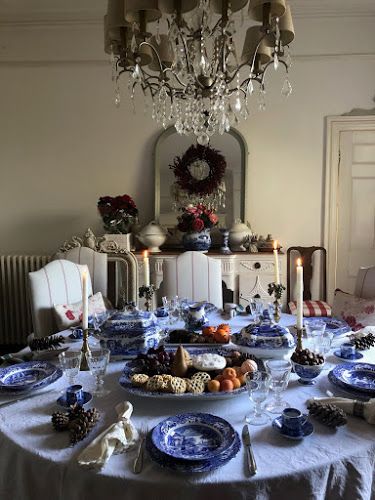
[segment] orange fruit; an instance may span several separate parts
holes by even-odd
[[[208,337],[210,337],[214,335],[216,331],[216,328],[212,326],[207,326],[202,328],[202,332],[203,336]]]
[[[219,392],[220,390],[221,385],[220,381],[216,380],[210,380],[207,385],[208,391],[211,392]]]
[[[221,329],[227,331],[229,334],[231,330],[231,329],[229,324],[221,324],[219,325],[218,325],[217,329]]]
[[[216,342],[221,343],[227,343],[229,340],[229,332],[225,331],[227,330],[217,329],[215,333],[214,334],[214,338]]]
[[[222,391],[229,392],[233,391],[233,383],[231,380],[225,379],[221,382],[220,386],[220,390]]]
[[[233,385],[234,389],[237,389],[241,387],[241,383],[239,379],[240,378],[236,378],[232,380]]]
[[[223,373],[223,378],[226,379],[232,380],[236,378],[237,378],[237,373],[235,369],[229,367],[224,369],[222,375]]]
[[[214,380],[219,381],[221,383],[224,378],[223,374],[220,374],[216,376]]]

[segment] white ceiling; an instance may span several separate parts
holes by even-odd
[[[60,22],[100,22],[106,10],[107,0],[0,0],[0,24],[9,23],[42,23],[51,21]],[[375,16],[375,0],[289,0],[294,15],[303,17],[308,16],[366,16],[370,15]]]

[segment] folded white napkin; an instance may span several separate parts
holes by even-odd
[[[325,404],[334,404],[340,408],[348,414],[363,417],[369,424],[375,424],[375,398],[371,399],[367,402],[364,402],[347,398],[335,397],[325,397],[323,398],[313,398],[308,400],[307,404],[314,402],[317,402]]]
[[[118,420],[105,430],[89,444],[78,457],[78,464],[92,468],[102,468],[109,459],[113,453],[123,453],[137,442],[138,438],[138,432],[130,420],[133,410],[133,406],[130,402],[126,401],[117,405],[115,408],[118,415]]]

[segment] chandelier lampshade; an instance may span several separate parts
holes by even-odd
[[[284,14],[286,9],[286,5],[285,0],[250,0],[249,7],[249,16],[256,21],[260,22],[264,22],[265,13],[272,18],[275,17],[281,18]]]
[[[158,4],[160,11],[167,14],[171,14],[176,13],[180,5],[181,13],[186,13],[191,11],[197,7],[199,0],[158,0]]]
[[[135,92],[140,92],[147,107],[152,106],[152,118],[164,127],[172,123],[180,134],[194,134],[201,145],[207,145],[211,136],[229,131],[231,126],[249,117],[249,110],[254,100],[253,93],[258,90],[257,104],[260,111],[265,109],[266,78],[269,74],[268,68],[273,65],[275,72],[281,65],[286,73],[281,93],[287,97],[292,90],[288,75],[291,58],[288,45],[294,40],[294,28],[290,10],[285,0],[109,0],[107,15],[104,20],[104,40],[105,52],[109,53],[112,66],[112,79],[115,85],[115,104],[120,105],[120,80],[127,74],[127,84],[134,107]],[[238,38],[242,32],[237,25],[239,20],[248,24],[245,36],[242,53],[237,53]],[[261,23],[254,26],[243,14],[248,8],[250,17]]]

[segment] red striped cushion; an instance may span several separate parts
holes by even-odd
[[[303,302],[303,317],[320,317],[324,316],[326,317],[332,315],[332,310],[331,306],[327,303],[323,301],[315,301],[307,300]],[[295,315],[297,310],[296,301],[293,301],[288,304],[291,313]]]

